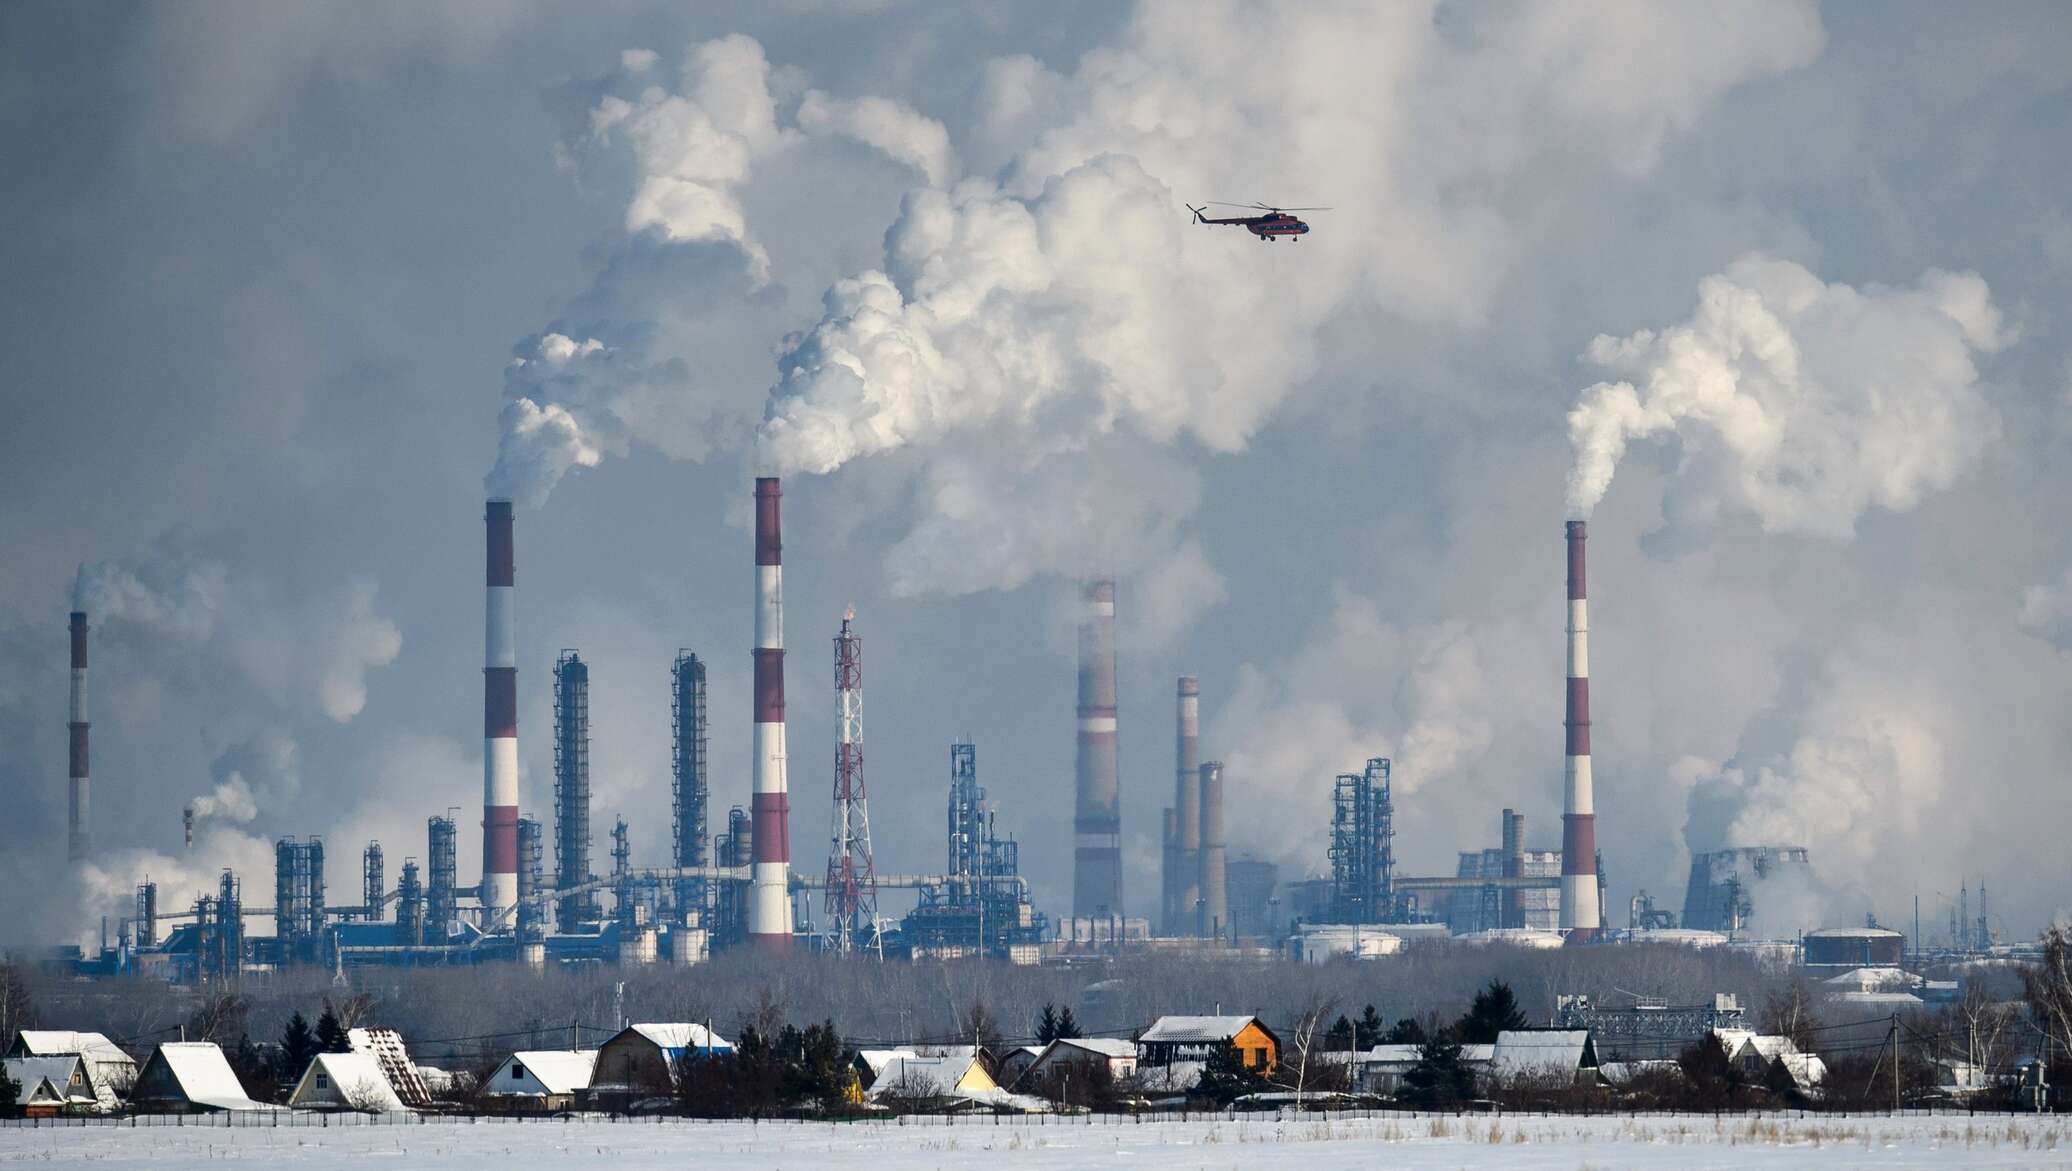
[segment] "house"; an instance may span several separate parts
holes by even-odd
[[[1001,1086],[1013,1087],[1028,1069],[1044,1053],[1045,1045],[1020,1045],[992,1052],[994,1076]]]
[[[138,1078],[138,1067],[133,1058],[100,1033],[57,1030],[22,1030],[17,1035],[4,1056],[8,1058],[80,1056],[84,1063],[84,1078],[94,1091],[97,1110],[115,1110]]]
[[[523,1110],[556,1111],[571,1109],[580,1094],[589,1089],[598,1057],[597,1050],[516,1051],[492,1072],[482,1088],[482,1093],[506,1108]]]
[[[1568,1084],[1583,1080],[1594,1080],[1598,1062],[1590,1032],[1586,1030],[1506,1030],[1499,1033],[1487,1072],[1490,1077],[1503,1084],[1534,1083],[1546,1085]]]
[[[391,1089],[404,1106],[414,1109],[431,1108],[435,1103],[429,1081],[411,1059],[401,1033],[394,1029],[357,1027],[347,1030],[347,1040],[352,1052],[365,1054],[374,1059]]]
[[[1082,1085],[1088,1084],[1087,1079],[1105,1075],[1113,1083],[1134,1075],[1138,1064],[1137,1044],[1126,1040],[1106,1038],[1060,1038],[1051,1042],[1028,1067],[1017,1085],[1024,1092],[1036,1092],[1038,1087],[1047,1087],[1056,1081],[1075,1076],[1081,1078]]]
[[[1801,1092],[1812,1092],[1825,1081],[1827,1072],[1824,1062],[1818,1056],[1802,1053],[1790,1037],[1779,1035],[1760,1035],[1748,1029],[1714,1029],[1728,1060],[1750,1081],[1760,1083],[1768,1077],[1773,1065],[1781,1064]]]
[[[321,1053],[314,1058],[290,1094],[287,1105],[297,1109],[382,1113],[403,1112],[409,1109],[397,1092],[378,1058],[370,1052],[353,1051],[341,1053]]]
[[[218,1045],[210,1042],[167,1042],[160,1045],[138,1075],[130,1096],[133,1108],[142,1113],[194,1113],[241,1110],[271,1110],[277,1108],[254,1101],[245,1092]]]
[[[1004,1104],[1003,1099],[1012,1097],[1001,1090],[975,1047],[965,1047],[965,1053],[949,1056],[900,1056],[889,1061],[865,1095],[866,1101],[876,1104],[896,1103],[937,1108],[954,1108],[979,1104]]]
[[[859,1084],[868,1089],[891,1063],[897,1059],[921,1056],[913,1048],[893,1048],[889,1049],[865,1049],[859,1050],[852,1064]]]
[[[1139,1067],[1166,1066],[1179,1061],[1206,1061],[1216,1049],[1236,1049],[1245,1067],[1270,1078],[1278,1069],[1280,1044],[1276,1035],[1254,1016],[1163,1016],[1139,1037]]]
[[[1355,1054],[1351,1081],[1354,1091],[1380,1096],[1392,1096],[1401,1088],[1404,1076],[1420,1062],[1422,1046],[1415,1044],[1383,1044]],[[1487,1072],[1494,1060],[1495,1044],[1463,1044],[1459,1060],[1461,1064],[1479,1073]]]
[[[45,1117],[65,1113],[91,1113],[100,1111],[100,1104],[92,1082],[90,1066],[79,1054],[57,1056],[8,1058],[3,1061],[8,1077],[17,1085],[16,1108],[29,1117]]]
[[[669,1096],[674,1090],[677,1061],[686,1055],[706,1056],[733,1051],[732,1044],[698,1023],[635,1023],[609,1039],[598,1049],[588,1094],[592,1100],[624,1107],[640,1100]]]

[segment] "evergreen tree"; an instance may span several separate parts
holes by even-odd
[[[15,1110],[22,1088],[19,1082],[14,1079],[4,1065],[0,1065],[0,1110],[12,1114]]]
[[[1058,1038],[1059,1019],[1055,1007],[1047,1002],[1043,1007],[1036,1029],[1036,1039],[1039,1044],[1046,1045]]]
[[[351,1050],[347,1031],[340,1022],[330,1002],[326,1000],[314,1033],[321,1053],[343,1053]]]
[[[1209,1055],[1195,1091],[1196,1096],[1208,1099],[1219,1105],[1226,1105],[1240,1097],[1267,1089],[1267,1083],[1259,1072],[1245,1066],[1242,1053],[1236,1046],[1219,1045]]]
[[[1355,1046],[1364,1051],[1384,1043],[1385,1027],[1376,1007],[1369,1003],[1354,1025]]]
[[[1058,1018],[1056,1035],[1056,1039],[1073,1039],[1080,1038],[1083,1034],[1070,1007],[1068,1006],[1061,1010]]]
[[[1527,1027],[1527,1019],[1517,1005],[1514,994],[1505,982],[1493,979],[1485,990],[1477,993],[1467,1013],[1461,1018],[1456,1027],[1458,1038],[1463,1044],[1489,1044],[1497,1041],[1499,1032],[1519,1030]]]
[[[1355,1030],[1353,1022],[1342,1013],[1327,1031],[1325,1040],[1328,1047],[1333,1050],[1344,1050],[1355,1044]]]
[[[1398,1020],[1381,1038],[1380,1044],[1424,1044],[1428,1039],[1426,1030],[1416,1019],[1407,1017]]]
[[[288,1023],[284,1032],[276,1083],[292,1083],[299,1080],[317,1054],[324,1051],[303,1014],[296,1010]]]
[[[1429,1109],[1444,1108],[1474,1096],[1474,1074],[1461,1060],[1462,1045],[1441,1038],[1428,1040],[1421,1045],[1418,1063],[1404,1074],[1403,1087],[1398,1093],[1398,1098],[1415,1107]]]
[[[252,1040],[248,1034],[241,1034],[238,1042],[226,1057],[247,1097],[260,1102],[271,1102],[276,1095],[275,1072],[267,1056]]]

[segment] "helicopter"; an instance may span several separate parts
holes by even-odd
[[[1201,207],[1186,205],[1193,214],[1195,223],[1206,225],[1235,225],[1244,227],[1264,242],[1270,242],[1278,237],[1286,236],[1299,241],[1300,236],[1310,231],[1310,226],[1291,212],[1332,210],[1327,207],[1303,207],[1287,208],[1273,207],[1256,201],[1251,204],[1239,204],[1220,201],[1209,201]],[[1204,212],[1208,206],[1221,206],[1247,209],[1257,209],[1265,214],[1219,218],[1206,216]]]

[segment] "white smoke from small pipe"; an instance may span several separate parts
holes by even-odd
[[[250,823],[258,815],[258,805],[251,788],[241,774],[234,773],[209,791],[190,799],[185,808],[191,811],[196,824],[210,820],[220,820],[236,824]]]
[[[1766,530],[1845,539],[1868,508],[1907,512],[1928,493],[1948,488],[1998,433],[1999,418],[1980,383],[1973,355],[1996,352],[2007,340],[1985,284],[1977,275],[1929,270],[1912,289],[1825,284],[1797,263],[1751,255],[1699,284],[1699,307],[1689,320],[1662,330],[1594,339],[1584,358],[1628,378],[1591,385],[1567,418],[1574,457],[1566,486],[1569,515],[1586,518],[1607,491],[1619,461],[1631,443],[1673,433],[1683,445],[1674,514],[1711,517],[1726,507],[1753,514]]]

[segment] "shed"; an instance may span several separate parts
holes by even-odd
[[[1168,1016],[1159,1018],[1139,1039],[1140,1066],[1165,1066],[1177,1061],[1205,1061],[1218,1048],[1236,1048],[1244,1066],[1270,1077],[1278,1068],[1279,1043],[1276,1035],[1254,1016],[1215,1016]]]
[[[673,1091],[677,1061],[686,1055],[706,1056],[733,1051],[733,1045],[703,1025],[691,1023],[638,1023],[629,1026],[605,1042],[597,1051],[589,1092],[592,1097],[610,1099],[624,1105],[643,1098],[666,1096]]]
[[[1503,1083],[1527,1080],[1549,1082],[1568,1082],[1596,1069],[1598,1063],[1590,1033],[1586,1030],[1507,1030],[1499,1033],[1493,1052],[1490,1068],[1491,1075]]]
[[[95,1092],[98,1110],[115,1110],[138,1078],[139,1070],[136,1061],[101,1033],[60,1030],[23,1030],[18,1033],[4,1056],[11,1058],[79,1055],[86,1063],[86,1075]]]
[[[142,1113],[195,1113],[232,1110],[271,1110],[276,1108],[250,1099],[218,1046],[210,1042],[165,1042],[158,1047],[139,1074],[131,1094],[132,1105]]]
[[[551,1111],[567,1109],[573,1105],[577,1096],[590,1088],[598,1054],[596,1050],[516,1051],[493,1071],[483,1086],[483,1092],[510,1107]]]
[[[342,1053],[323,1053],[316,1056],[290,1094],[288,1106],[299,1109],[380,1113],[402,1112],[409,1109],[393,1086],[380,1060],[371,1052],[354,1051]]]

